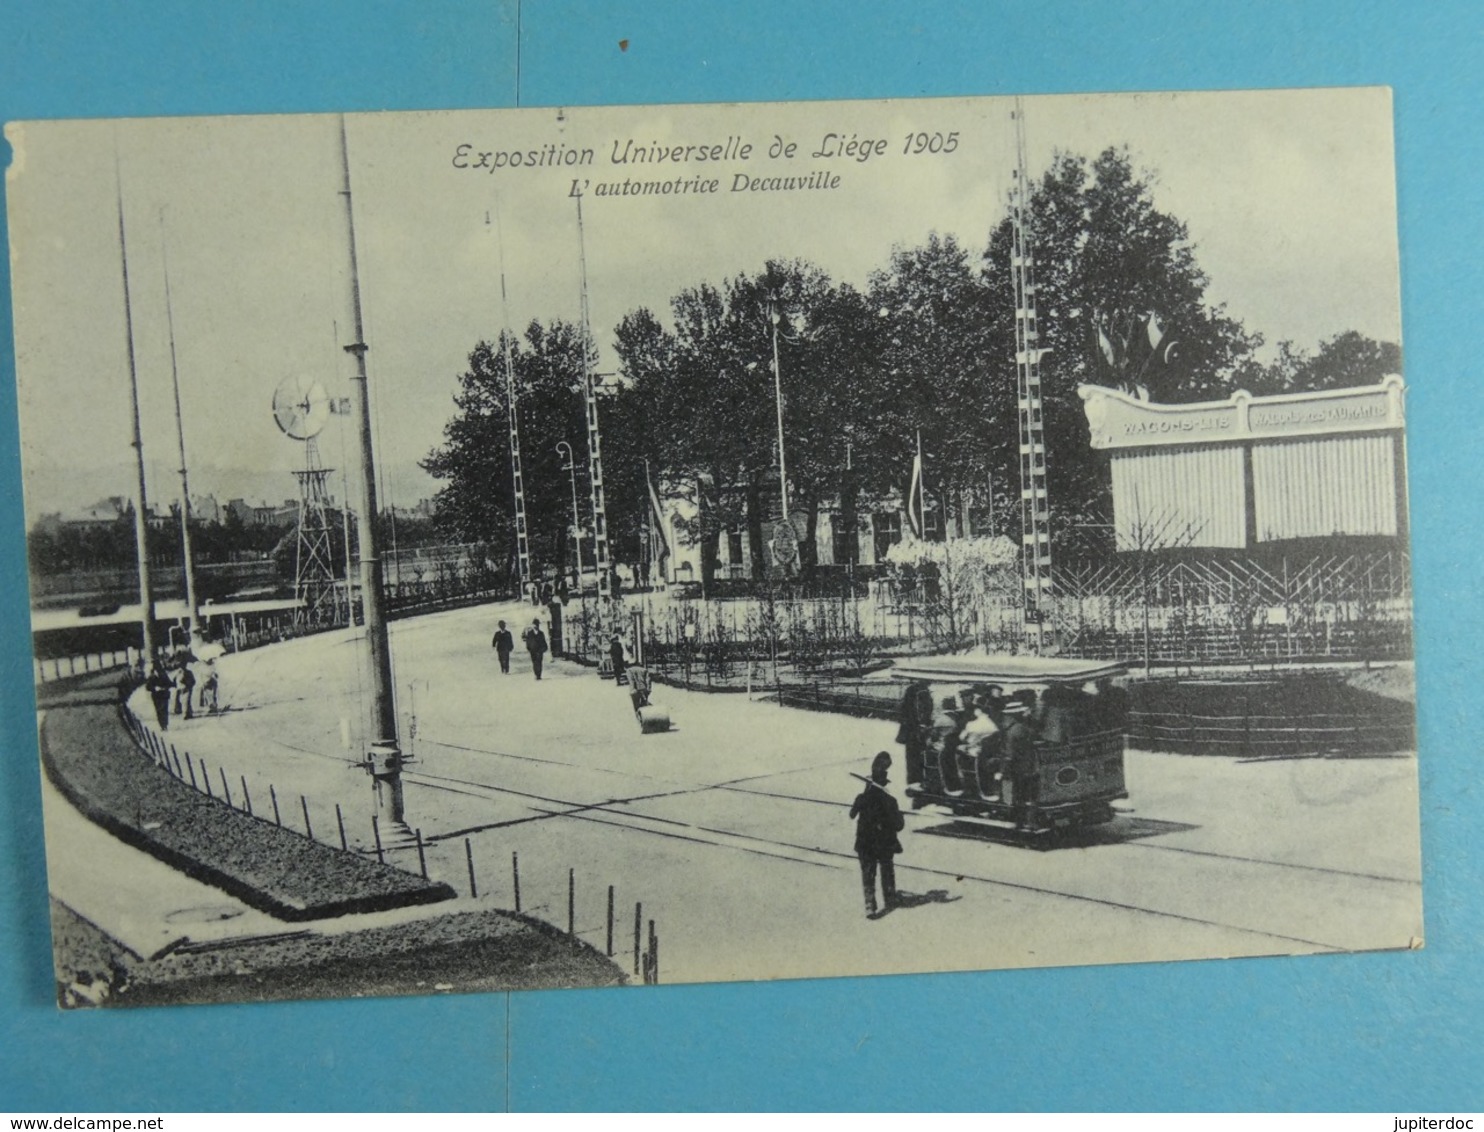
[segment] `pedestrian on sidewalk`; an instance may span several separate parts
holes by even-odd
[[[157,661],[153,666],[149,677],[145,683],[155,709],[158,725],[161,731],[168,730],[171,698],[174,687],[173,681]]]
[[[216,714],[219,710],[219,692],[220,684],[219,675],[214,659],[209,659],[205,662],[206,678],[202,683],[199,698],[201,710]]]
[[[875,756],[865,790],[858,794],[848,815],[857,822],[855,849],[859,861],[867,917],[878,917],[876,897],[876,874],[880,871],[883,901],[882,912],[889,911],[898,904],[894,870],[894,856],[903,851],[897,834],[905,827],[898,801],[886,789],[891,758],[888,752],[882,751]]]
[[[508,675],[510,670],[510,657],[514,647],[513,637],[508,629],[504,620],[500,620],[496,631],[492,639],[492,647],[496,650],[501,672]]]
[[[548,649],[548,644],[539,619],[534,619],[532,624],[523,634],[523,639],[531,659],[535,679],[540,682],[542,675],[544,657]]]
[[[176,712],[183,715],[186,720],[194,719],[193,703],[194,693],[197,682],[196,676],[189,662],[182,662],[177,680]]]
[[[611,638],[609,653],[616,685],[627,685],[625,649],[620,634],[614,633]]]
[[[135,668],[130,665],[124,665],[117,685],[121,702],[126,703],[138,687],[144,682],[142,678],[136,674]]]

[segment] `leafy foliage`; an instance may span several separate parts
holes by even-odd
[[[515,551],[513,470],[509,439],[509,399],[505,355],[508,348],[518,407],[522,467],[533,569],[572,561],[570,535],[572,505],[569,475],[555,444],[564,440],[577,455],[579,504],[586,530],[591,530],[590,489],[586,483],[586,434],[580,390],[583,373],[582,332],[570,323],[555,320],[548,326],[534,319],[520,339],[503,332],[497,342],[480,342],[473,351],[454,400],[457,411],[445,427],[445,443],[422,460],[422,468],[446,482],[434,501],[443,531],[459,541],[487,541],[507,547],[513,565]]]
[[[1010,284],[1011,224],[1006,218],[979,253],[935,232],[917,247],[899,247],[860,291],[805,261],[769,261],[756,273],[697,283],[675,295],[663,315],[642,307],[625,316],[614,333],[621,374],[602,411],[610,532],[616,558],[627,559],[647,518],[645,474],[697,515],[682,535],[701,541],[703,578],[713,576],[720,531],[749,530],[752,578],[764,578],[768,525],[778,517],[779,393],[791,515],[799,529],[803,574],[810,577],[818,516],[826,508],[852,534],[865,499],[889,510],[906,499],[920,432],[931,528],[967,535],[1016,529],[1019,507],[1014,300]],[[1350,332],[1326,341],[1312,357],[1285,342],[1271,366],[1253,357],[1263,340],[1206,298],[1208,282],[1185,224],[1154,205],[1154,174],[1138,169],[1127,149],[1109,148],[1093,159],[1061,153],[1031,190],[1044,400],[1053,536],[1059,546],[1109,550],[1107,471],[1090,445],[1078,384],[1120,386],[1165,403],[1221,398],[1239,386],[1263,394],[1370,382],[1400,368],[1399,349]],[[566,323],[533,323],[510,348],[518,386],[533,551],[545,562],[566,561],[569,496],[553,447],[562,438],[578,453],[580,494],[587,508],[579,333]],[[502,343],[475,348],[441,447],[422,465],[446,484],[438,499],[440,522],[460,540],[514,541]]]
[[[1257,395],[1313,391],[1377,384],[1387,376],[1401,373],[1402,360],[1399,345],[1379,342],[1353,331],[1347,331],[1321,343],[1312,356],[1289,341],[1280,342],[1276,360],[1268,366],[1253,364],[1238,377],[1236,384]]]

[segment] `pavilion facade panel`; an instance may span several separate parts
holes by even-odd
[[[1104,387],[1081,386],[1093,447],[1109,452],[1116,538],[1118,550],[1157,550],[1181,548],[1251,548],[1259,544],[1318,538],[1406,538],[1405,430],[1402,379],[1392,375],[1376,386],[1262,397],[1239,391],[1227,400],[1180,405],[1153,404]]]

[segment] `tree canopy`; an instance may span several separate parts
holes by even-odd
[[[1016,529],[1019,503],[1014,300],[1011,284],[1011,221],[996,225],[983,249],[966,248],[950,235],[932,233],[919,245],[897,247],[861,290],[802,260],[768,260],[758,271],[684,287],[662,312],[637,308],[619,322],[612,342],[621,367],[600,408],[611,542],[616,560],[635,558],[647,512],[645,471],[668,495],[694,503],[705,577],[714,569],[716,536],[722,529],[749,529],[753,577],[762,577],[768,525],[779,517],[779,394],[790,514],[799,530],[803,572],[811,574],[818,517],[831,511],[853,556],[857,506],[900,507],[907,495],[920,434],[931,529],[969,535]],[[1127,149],[1108,148],[1094,158],[1063,153],[1031,187],[1029,207],[1034,243],[1053,538],[1063,546],[1105,542],[1108,474],[1090,445],[1077,385],[1102,383],[1165,403],[1213,399],[1240,387],[1262,394],[1371,383],[1400,368],[1400,350],[1350,331],[1331,338],[1311,354],[1285,341],[1271,363],[1257,360],[1263,339],[1207,298],[1208,282],[1184,222],[1156,207],[1154,174],[1139,169]],[[508,344],[516,376],[532,552],[547,565],[570,561],[570,488],[554,446],[565,440],[577,455],[579,504],[590,527],[580,330],[564,322],[535,322]],[[503,336],[473,349],[442,444],[422,465],[446,484],[437,497],[439,522],[458,539],[514,544]]]

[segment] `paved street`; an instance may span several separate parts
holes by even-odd
[[[465,838],[472,848],[480,901],[513,906],[512,854],[518,854],[523,909],[566,927],[568,870],[575,870],[575,926],[591,942],[605,947],[607,887],[615,886],[617,953],[631,954],[635,901],[657,925],[663,982],[1053,965],[1404,947],[1422,932],[1414,758],[1247,761],[1129,752],[1128,781],[1133,809],[1078,845],[1043,852],[927,812],[909,813],[897,875],[909,905],[873,922],[865,919],[847,809],[876,750],[889,749],[897,760],[892,786],[900,795],[901,769],[894,724],[787,709],[737,695],[654,691],[677,725],[668,735],[640,735],[625,693],[586,669],[550,661],[539,683],[518,648],[509,677],[501,677],[489,639],[500,616],[518,633],[531,606],[467,609],[392,625],[403,743],[415,756],[405,776],[407,830],[393,830],[356,758],[369,687],[359,642],[344,631],[240,654],[222,661],[224,715],[173,723],[167,737],[239,789],[245,779],[256,813],[271,816],[270,783],[284,823],[302,830],[306,805],[316,838],[337,841],[337,803],[351,844],[372,847],[372,815],[379,812],[388,852],[405,867],[419,867],[410,829],[421,830],[431,874],[469,892]]]

